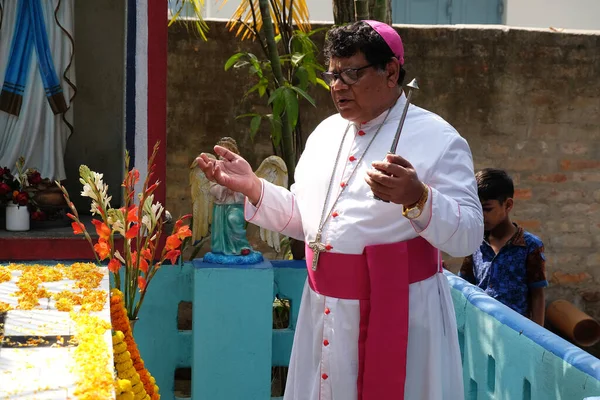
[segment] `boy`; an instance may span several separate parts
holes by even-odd
[[[514,188],[512,179],[502,170],[489,168],[476,173],[478,193],[482,206],[484,218],[484,240],[477,251],[464,259],[459,276],[484,290],[487,294],[540,325],[544,324],[545,305],[544,288],[548,286],[545,274],[545,260],[543,243],[539,238],[511,222],[509,214],[513,207]]]

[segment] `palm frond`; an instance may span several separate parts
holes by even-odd
[[[205,40],[207,40],[206,33],[209,29],[209,28],[203,18],[202,11],[206,0],[168,0],[170,10],[172,10],[169,25],[170,27],[175,21],[182,20],[188,25],[193,25],[197,33]]]
[[[281,28],[280,24],[282,20],[287,23],[291,19],[292,24],[296,25],[298,29],[304,32],[309,32],[311,28],[309,20],[309,12],[306,0],[272,0],[270,9],[276,35],[280,34]],[[258,0],[241,0],[239,4],[227,25],[230,31],[236,30],[236,36],[241,36],[242,40],[251,37],[255,37],[256,33],[260,31],[262,27],[262,18],[260,14]],[[229,0],[222,0],[223,5]],[[284,13],[287,15],[276,15],[279,13]]]

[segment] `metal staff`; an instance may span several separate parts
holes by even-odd
[[[400,137],[407,114],[410,103],[412,96],[413,90],[420,90],[416,79],[411,80],[406,86],[409,88],[407,96],[405,105],[399,123],[398,127],[388,154],[395,154],[396,148],[399,141]],[[374,199],[382,201],[387,202],[390,202],[386,200],[383,200],[374,195]]]

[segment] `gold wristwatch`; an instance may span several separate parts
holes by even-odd
[[[423,188],[423,192],[419,200],[415,204],[407,206],[403,206],[403,211],[402,215],[407,218],[411,220],[418,218],[422,213],[424,207],[428,199],[429,193],[429,187],[423,183],[422,184]]]

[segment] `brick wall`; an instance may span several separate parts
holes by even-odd
[[[477,169],[490,166],[508,169],[517,186],[514,218],[545,242],[548,262],[548,277],[552,283],[548,298],[565,297],[600,318],[600,249],[600,156],[600,61],[598,54],[600,35],[589,33],[561,33],[546,31],[472,27],[402,27],[398,28],[405,43],[408,78],[417,77],[421,88],[413,102],[439,114],[455,126],[471,145]],[[181,25],[170,28],[169,50],[168,135],[167,205],[175,215],[189,211],[188,166],[197,154],[210,149],[219,136],[231,135],[240,141],[243,153],[255,166],[272,151],[265,132],[261,132],[256,143],[249,142],[247,121],[236,121],[235,116],[261,106],[243,98],[244,91],[251,85],[245,72],[225,72],[222,67],[229,56],[240,49],[252,47],[249,42],[241,43],[225,30],[224,23],[210,22],[211,32],[207,43],[189,34]],[[315,92],[319,108],[304,107],[301,114],[306,131],[310,132],[322,118],[335,112],[326,91]],[[459,260],[448,260],[452,270],[456,270]]]

